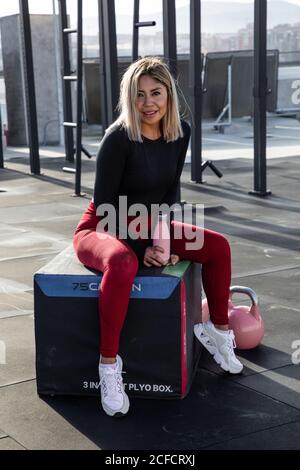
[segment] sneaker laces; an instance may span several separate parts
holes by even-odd
[[[105,395],[109,394],[113,396],[123,392],[123,385],[122,374],[126,373],[124,372],[120,372],[118,369],[108,368],[103,374],[102,378],[100,380],[100,385],[103,385],[103,391]]]
[[[237,347],[236,346],[235,338],[233,330],[228,330],[228,334],[227,338],[226,347],[227,349],[230,354],[234,354],[234,353],[233,349]]]

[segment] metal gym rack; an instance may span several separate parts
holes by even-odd
[[[250,193],[259,196],[266,196],[271,193],[267,189],[266,146],[266,103],[268,91],[267,87],[266,52],[266,24],[267,0],[254,0],[254,122],[254,190]],[[202,114],[201,59],[201,0],[190,0],[190,71],[189,75],[190,95],[190,103],[193,116],[191,146],[192,168],[191,179],[197,183],[202,183],[202,175],[204,168],[202,160],[202,133],[201,126]],[[98,0],[99,17],[100,69],[101,92],[104,99],[103,104],[103,125],[106,126],[116,118],[116,107],[118,96],[118,78],[116,44],[115,15],[115,0]],[[24,57],[23,69],[26,97],[27,133],[29,137],[30,159],[31,173],[40,174],[40,166],[33,65],[28,0],[19,0],[21,24],[21,39]],[[167,60],[172,61],[176,42],[175,13],[175,1],[163,0],[164,24],[168,24],[164,32],[164,47]],[[79,171],[76,175],[76,188],[75,193],[80,194],[81,146],[81,120],[82,102],[77,101],[77,116],[76,123],[80,121],[80,126],[76,128],[76,167]],[[69,146],[66,152],[67,160],[72,158],[73,147],[69,136]],[[78,22],[77,34],[82,41],[82,23]],[[79,77],[82,64],[79,59],[77,70],[77,77]],[[78,47],[77,58],[82,58],[82,48]],[[82,11],[82,0],[77,0],[79,5],[78,12]],[[77,90],[81,89],[82,84],[77,80]],[[67,118],[64,123],[73,123],[73,130],[75,123]],[[65,96],[65,103],[70,99]],[[61,4],[66,0],[58,0]]]

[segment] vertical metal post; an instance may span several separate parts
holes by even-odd
[[[26,123],[29,142],[30,158],[30,169],[31,173],[39,175],[40,171],[39,142],[36,103],[35,87],[32,48],[30,20],[28,4],[28,0],[19,0],[21,33],[23,53],[23,58],[24,80],[26,100],[26,114],[27,118]]]
[[[103,9],[102,0],[98,0],[98,11],[99,33],[99,55],[100,57],[99,62],[100,84],[101,113],[101,121],[103,132],[104,135],[104,130],[108,127],[107,108],[107,92],[105,68],[105,49],[104,30],[104,26]]]
[[[64,120],[66,122],[73,122],[72,109],[72,101],[71,82],[64,80],[63,77],[71,75],[71,68],[69,48],[69,35],[64,33],[64,30],[68,28],[68,21],[66,4],[66,0],[58,0],[59,8],[59,16],[61,36],[61,57],[62,79],[63,100]],[[65,126],[64,129],[65,144],[66,160],[69,162],[74,162],[74,143],[73,128]]]
[[[137,25],[139,22],[139,8],[140,4],[139,0],[134,0],[134,4],[133,23],[133,31],[132,52],[132,62],[136,61],[138,57],[139,34],[139,28]]]
[[[266,152],[266,114],[267,92],[267,52],[266,48],[267,36],[266,32],[267,28],[267,0],[255,0],[254,7],[254,88],[253,92],[254,98],[254,190],[249,193],[251,194],[264,197],[272,193],[267,190]]]
[[[190,52],[189,75],[189,83],[191,103],[192,118],[191,139],[191,179],[197,183],[202,183],[202,173],[201,169],[202,159],[202,71],[201,48],[201,0],[190,0]]]
[[[163,0],[163,34],[164,56],[166,62],[173,77],[177,80],[177,49],[176,26],[176,15],[175,0]],[[177,190],[176,201],[181,202],[181,189],[179,183]]]
[[[58,113],[60,129],[60,138],[59,136],[60,143],[65,145],[64,131],[64,127],[62,124],[64,120],[63,117],[63,99],[61,81],[61,66],[60,59],[61,55],[60,38],[60,28],[59,24],[57,20],[58,16],[56,12],[56,0],[52,0],[53,20],[53,28],[55,47],[55,53],[56,73],[56,77],[58,92]]]
[[[76,131],[76,158],[75,191],[75,195],[80,196],[81,194],[81,158],[82,146],[81,142],[82,138],[82,0],[77,0],[77,86],[76,95],[77,99],[76,108],[76,124],[77,122]]]
[[[174,77],[177,77],[177,52],[176,29],[176,15],[175,0],[163,0],[163,30],[164,52],[164,56],[169,66],[170,71]]]
[[[119,82],[118,73],[117,57],[116,36],[115,11],[115,0],[102,0],[103,22],[104,44],[105,73],[106,79],[107,105],[107,119],[109,125],[117,118],[117,110]]]
[[[140,4],[139,0],[134,0],[133,24],[132,43],[132,62],[136,61],[138,59],[139,43],[139,28],[144,27],[148,27],[157,25],[155,21],[140,22],[139,19],[139,12]]]

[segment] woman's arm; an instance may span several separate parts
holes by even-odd
[[[94,203],[97,210],[101,204],[110,204],[115,208],[116,218],[116,236],[120,236],[119,217],[119,189],[124,173],[130,145],[126,135],[126,131],[119,128],[108,131],[103,138],[98,151],[96,163],[96,174],[94,190]],[[122,233],[122,238],[135,252],[140,262],[143,260],[145,249],[150,244],[149,240],[136,240],[129,238],[128,234]],[[127,239],[123,237],[127,235]]]
[[[184,164],[189,143],[190,135],[191,131],[190,126],[186,121],[182,121],[182,125],[184,134],[184,137],[182,138],[180,154],[178,160],[176,175],[172,184],[169,188],[164,198],[163,202],[170,206],[177,202],[181,202],[177,200],[177,193],[180,183],[180,179]]]
[[[116,128],[105,134],[100,144],[96,159],[96,173],[94,191],[94,203],[97,209],[100,204],[109,203],[113,205],[117,211],[118,207],[119,188],[125,167],[127,156],[127,147],[125,131],[119,128]]]

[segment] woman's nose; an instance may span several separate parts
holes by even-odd
[[[144,100],[144,104],[151,104],[153,99],[153,98],[150,94],[149,96],[145,95]]]

